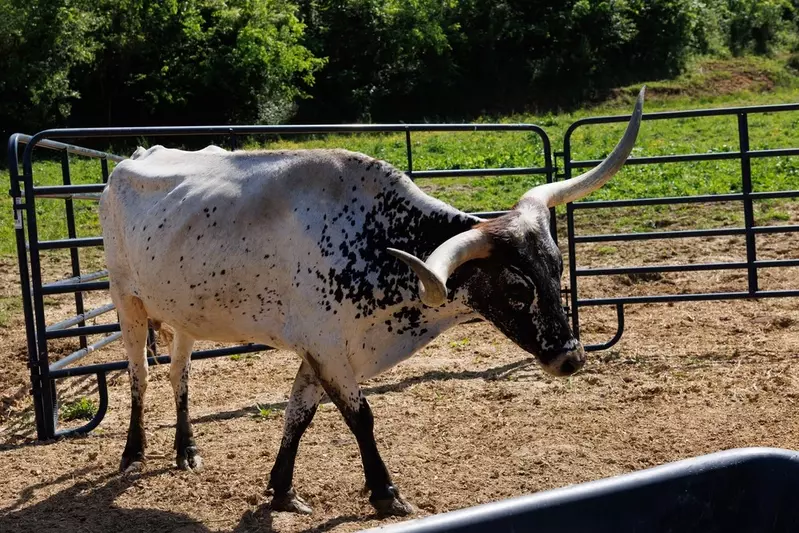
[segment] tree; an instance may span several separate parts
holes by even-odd
[[[99,45],[88,36],[98,23],[93,13],[87,10],[84,2],[72,0],[31,0],[24,2],[9,0],[0,0],[0,70],[3,74],[0,78],[0,121],[3,138],[15,131],[32,131],[62,123],[71,111],[71,105],[77,95],[73,75],[78,67],[91,64]]]
[[[304,28],[295,15],[295,6],[286,0],[165,0],[158,2],[146,0],[99,0],[95,11],[106,14],[92,35],[100,44],[96,62],[86,66],[78,86],[81,98],[75,107],[72,123],[114,125],[156,124],[273,123],[284,121],[292,114],[295,98],[307,96],[305,90],[313,84],[313,73],[323,64],[301,44]]]

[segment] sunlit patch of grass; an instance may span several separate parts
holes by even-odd
[[[65,404],[61,406],[61,417],[66,421],[83,419],[84,420],[90,420],[98,413],[98,406],[90,399],[82,396],[81,398]]]

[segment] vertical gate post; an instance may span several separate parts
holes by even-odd
[[[566,204],[567,216],[567,234],[569,261],[569,282],[572,325],[573,334],[576,339],[580,340],[579,321],[578,296],[577,278],[574,212],[573,204],[570,202]],[[570,138],[573,130],[571,126],[567,131],[564,137],[563,164],[563,172],[564,180],[569,180],[572,176],[571,153]]]
[[[23,172],[22,179],[25,187],[24,191],[26,211],[28,226],[28,241],[31,276],[34,317],[36,336],[36,364],[38,368],[38,379],[40,386],[40,400],[42,417],[41,432],[37,420],[37,429],[39,440],[51,439],[55,436],[56,426],[56,416],[54,388],[49,377],[49,366],[48,349],[46,335],[46,322],[43,299],[39,242],[35,202],[32,163],[32,151],[39,138],[35,136],[27,143],[23,156]]]
[[[749,141],[748,116],[744,111],[737,115],[738,121],[739,144],[741,155],[741,167],[743,202],[745,222],[745,231],[748,277],[748,291],[752,296],[758,292],[758,276],[756,263],[756,237],[753,229],[755,225],[753,207],[751,173],[751,162]]]
[[[11,185],[10,190],[13,201],[15,232],[23,309],[23,314],[25,319],[28,356],[28,367],[30,372],[31,386],[31,393],[34,410],[37,437],[40,441],[46,439],[43,393],[43,383],[41,378],[37,345],[37,339],[32,300],[30,276],[25,228],[23,213],[27,207],[22,197],[22,192],[20,188],[18,134],[10,137],[8,143],[8,163]]]
[[[69,239],[76,238],[77,236],[74,213],[74,206],[72,198],[65,199],[65,210],[68,234]],[[69,159],[69,153],[66,151],[62,151],[62,181],[64,185],[71,185],[71,179]],[[74,277],[79,276],[81,272],[79,254],[77,248],[71,248],[70,251],[72,275]],[[83,293],[77,291],[74,295],[76,313],[77,317],[83,315],[84,311]],[[87,337],[83,335],[79,337],[80,348],[87,348]],[[77,325],[85,327],[85,322],[81,321]]]

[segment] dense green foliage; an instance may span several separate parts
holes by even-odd
[[[85,122],[105,124],[141,123],[166,124],[244,122],[276,122],[287,119],[294,98],[303,94],[318,63],[299,42],[304,29],[295,15],[295,7],[287,0],[196,0],[190,1],[100,0],[95,3],[97,13],[104,13],[91,37],[99,45],[95,60],[78,79],[78,89],[82,96],[74,111]]]
[[[658,83],[651,84],[645,107],[646,113],[669,110],[771,104],[799,101],[799,75],[791,75],[764,92],[756,82],[750,91],[719,94],[712,89],[725,79],[749,74],[753,80],[774,76],[785,67],[780,61],[751,57],[721,61],[705,61],[690,65],[690,73],[669,82],[664,92]],[[543,154],[540,139],[532,133],[508,132],[413,133],[412,141],[415,170],[473,168],[543,166]],[[731,160],[626,167],[590,199],[608,199],[724,193],[741,190],[740,162]],[[634,156],[727,151],[737,149],[737,123],[734,116],[643,122]],[[427,193],[467,211],[484,211],[510,208],[527,188],[542,181],[541,175],[476,178],[423,179],[417,181]],[[401,134],[361,134],[320,136],[314,139],[287,137],[266,143],[267,148],[329,147],[354,149],[388,161],[403,169],[407,167],[405,137]],[[638,85],[620,91],[623,96],[599,106],[558,114],[508,116],[505,120],[543,125],[556,151],[562,149],[564,132],[573,121],[588,116],[629,113]],[[752,115],[749,119],[752,149],[799,147],[799,111]],[[756,191],[796,189],[799,181],[799,157],[753,159],[753,183]],[[573,157],[580,160],[602,158],[614,147],[625,124],[585,126],[574,134]],[[63,200],[40,199],[36,204],[40,239],[59,239],[67,236]],[[100,232],[96,201],[75,200],[78,237],[98,236]],[[71,173],[73,184],[99,183],[102,178],[99,161],[72,156]],[[693,223],[699,226],[740,222],[740,204],[734,204],[730,221],[712,209],[689,209]],[[62,183],[60,163],[36,159],[32,172],[37,185],[52,185]],[[10,257],[16,250],[10,208],[0,210],[0,256]],[[774,202],[757,201],[757,221],[763,225],[773,219],[779,221],[784,214]],[[620,231],[637,230],[653,216],[642,212],[617,220]],[[83,264],[102,264],[99,248],[80,249]],[[49,259],[60,258],[64,277],[70,275],[68,250],[47,251]],[[264,147],[263,140],[252,139],[247,147]],[[0,325],[4,318],[4,302],[0,299]],[[714,72],[708,72],[710,63],[720,63]],[[673,93],[690,94],[675,97]]]
[[[287,0],[94,0],[0,0],[0,68],[4,73],[0,81],[0,125],[18,130],[34,130],[53,125],[95,126],[248,122],[276,122],[286,120],[291,114],[296,97],[304,96],[314,72],[322,63],[301,44],[304,27],[296,16],[296,6]]]
[[[545,0],[534,2],[515,0],[417,0],[410,2],[391,0],[302,0],[303,12],[309,28],[309,45],[316,55],[329,57],[329,62],[320,72],[310,100],[301,109],[302,119],[353,120],[367,117],[380,120],[416,120],[422,117],[463,117],[486,112],[506,112],[532,106],[562,105],[597,96],[621,81],[673,75],[680,71],[692,47],[692,35],[699,20],[692,3],[681,0]]]
[[[75,89],[75,71],[78,66],[91,64],[97,47],[84,38],[97,26],[93,15],[82,6],[68,0],[32,0],[25,2],[14,0],[0,0],[0,90],[0,131],[9,127],[20,130],[32,130],[58,123],[70,113],[72,101],[79,96]]]
[[[769,54],[795,45],[797,0],[451,0],[0,0],[0,129],[32,131],[52,126],[83,126],[224,123],[457,120],[488,114],[566,107],[606,96],[614,86],[672,77],[683,70],[689,58],[697,54]]]

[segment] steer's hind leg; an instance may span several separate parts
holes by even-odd
[[[345,363],[334,370],[322,365],[314,365],[316,373],[325,391],[340,411],[345,421],[357,440],[363,464],[367,487],[371,492],[370,501],[379,514],[405,516],[415,512],[415,508],[402,498],[392,480],[389,472],[380,456],[374,436],[374,421],[372,411],[357,382],[349,366]]]
[[[322,395],[323,390],[311,367],[307,362],[303,362],[296,376],[286,411],[283,437],[279,451],[270,475],[270,480],[267,488],[273,492],[271,507],[276,510],[310,514],[313,510],[296,493],[293,486],[293,476],[294,466],[300,440],[313,418]]]
[[[176,451],[176,463],[178,468],[199,470],[203,464],[197,449],[189,416],[188,402],[189,377],[191,362],[191,355],[194,339],[183,332],[176,330],[171,345],[170,379],[175,397],[177,420],[174,446]]]
[[[146,438],[144,427],[144,407],[145,395],[148,383],[148,365],[146,357],[147,315],[141,300],[131,296],[119,296],[113,299],[118,311],[123,342],[129,363],[128,371],[131,385],[131,413],[126,445],[124,449],[120,466],[120,470],[124,472],[133,472],[141,470],[145,460]]]

